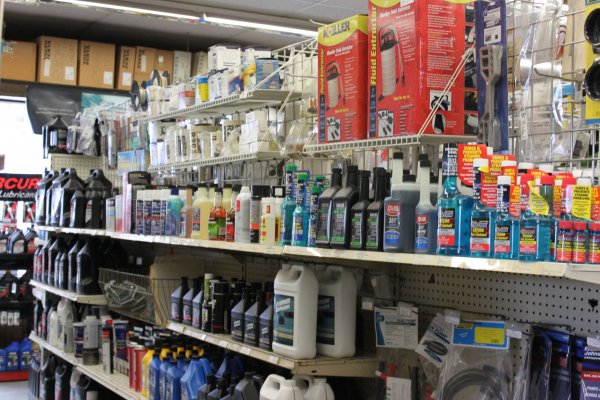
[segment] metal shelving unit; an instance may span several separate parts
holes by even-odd
[[[81,304],[102,305],[106,305],[107,303],[106,299],[103,294],[95,295],[81,295],[77,293],[71,291],[65,290],[58,288],[33,280],[31,280],[29,284],[39,290],[56,295]]]
[[[149,168],[148,171],[152,173],[178,171],[186,169],[190,169],[196,167],[204,167],[244,162],[250,162],[276,160],[284,159],[280,152],[259,152],[257,153],[236,154],[236,155],[218,157],[207,159],[188,161]]]
[[[207,343],[232,351],[243,354],[249,357],[280,367],[291,370],[292,374],[307,375],[349,377],[360,377],[371,378],[377,366],[377,360],[373,357],[362,357],[358,356],[350,358],[344,358],[318,357],[314,359],[297,360],[279,355],[256,347],[250,346],[244,344],[233,340],[230,335],[207,333],[189,326],[173,322],[168,322],[167,328],[175,332],[195,338]]]

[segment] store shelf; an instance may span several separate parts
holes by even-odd
[[[241,162],[267,161],[270,160],[279,160],[283,159],[281,153],[277,152],[261,152],[257,153],[250,153],[219,157],[208,159],[188,161],[155,167],[151,167],[147,170],[152,173],[161,172],[169,172],[190,169],[194,167],[202,167],[220,165]]]
[[[36,289],[45,291],[81,304],[103,305],[107,304],[106,298],[102,294],[96,295],[83,295],[70,291],[57,288],[34,280],[30,280],[30,285],[36,288]]]
[[[215,115],[217,116],[239,112],[243,112],[262,107],[280,105],[284,100],[293,101],[297,100],[302,97],[302,93],[283,90],[256,89],[238,94],[228,96],[217,100],[206,102],[155,116],[141,118],[140,121],[144,122],[168,119],[185,118],[196,116],[204,116]]]
[[[327,357],[318,357],[314,359],[297,360],[286,357],[255,347],[246,345],[233,340],[230,335],[207,333],[189,326],[173,322],[169,322],[167,328],[177,333],[192,337],[207,343],[283,368],[288,369],[294,374],[326,376],[353,377],[366,377],[371,378],[377,367],[377,362],[375,357],[356,357],[339,359]]]
[[[304,146],[304,153],[309,155],[333,153],[350,150],[357,151],[362,151],[388,148],[403,147],[423,145],[439,145],[445,143],[455,143],[476,141],[476,137],[468,135],[434,135],[424,134],[420,135],[416,134],[414,135],[406,135],[382,138],[370,139],[322,144],[308,145]]]
[[[96,382],[117,394],[127,399],[145,399],[145,397],[129,388],[129,381],[128,377],[122,374],[118,373],[109,374],[105,373],[101,364],[95,365],[83,365],[82,361],[74,357],[73,353],[66,353],[37,336],[31,333],[30,340],[36,343],[41,347],[52,353],[76,367],[82,373],[86,375]]]

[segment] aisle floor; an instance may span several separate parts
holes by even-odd
[[[17,382],[0,382],[0,398],[4,398],[6,399],[10,398],[19,399],[27,399],[28,395],[27,390],[28,381],[19,381]]]

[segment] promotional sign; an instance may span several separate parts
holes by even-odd
[[[5,173],[0,175],[0,200],[12,200],[16,201],[35,200],[35,193],[36,195],[38,181],[40,181],[42,177],[41,175],[29,174],[11,174]]]

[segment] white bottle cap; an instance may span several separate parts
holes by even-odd
[[[529,170],[534,168],[534,167],[533,163],[526,162],[522,162],[518,164],[518,169],[521,170]]]
[[[535,178],[535,186],[541,186],[541,179],[539,178]]]
[[[555,179],[555,183],[554,186],[562,187],[562,179]]]
[[[498,176],[497,181],[497,185],[510,185],[512,180],[510,176],[506,176],[505,175],[501,176]]]
[[[577,178],[577,186],[592,186],[592,183],[591,178],[583,177],[581,178]]]
[[[552,174],[554,171],[554,166],[551,164],[540,164],[538,167],[539,170],[543,171],[548,174]]]
[[[489,156],[494,154],[494,150],[493,147],[489,146],[487,146],[487,155]]]
[[[488,167],[489,165],[489,160],[486,158],[477,158],[473,160],[473,166],[474,168],[483,167]]]
[[[501,167],[508,167],[517,166],[517,162],[514,160],[503,160],[501,163]]]

